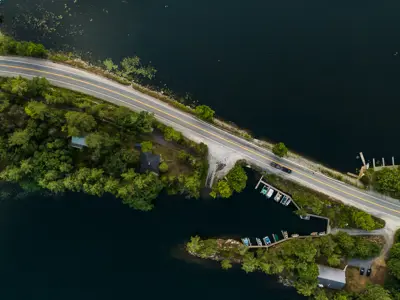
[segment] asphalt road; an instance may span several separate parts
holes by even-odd
[[[191,115],[178,110],[158,100],[127,87],[85,71],[39,59],[15,57],[0,57],[0,76],[20,76],[30,78],[37,76],[45,77],[54,85],[85,93],[116,104],[126,106],[134,110],[144,110],[154,113],[157,118],[180,131],[184,128],[186,132],[190,131],[191,136],[197,136],[207,142],[215,143],[226,149],[237,153],[244,157],[250,162],[262,168],[271,170],[270,162],[274,161],[290,168],[293,172],[289,175],[293,180],[348,203],[365,209],[378,216],[388,215],[400,221],[400,202],[378,194],[364,191],[308,169],[287,159],[278,158],[271,152],[247,141],[222,130],[212,125],[202,121]]]

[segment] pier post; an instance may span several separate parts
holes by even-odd
[[[256,189],[257,189],[263,178],[263,177],[262,175],[255,188]]]
[[[392,156],[392,165],[395,166],[394,156]]]
[[[362,152],[358,153],[360,154],[360,157],[364,166],[366,165],[366,162],[364,156]]]
[[[374,170],[376,166],[375,163],[375,158],[373,158],[373,168]]]
[[[382,166],[385,167],[385,161],[383,156],[382,159]]]

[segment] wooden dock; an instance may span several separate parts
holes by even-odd
[[[256,245],[249,246],[247,247],[252,249],[255,248],[268,248],[279,244],[289,240],[296,239],[302,239],[310,237],[313,238],[318,238],[323,236],[325,235],[307,235],[307,236],[289,237],[287,239],[283,239],[276,242],[274,242],[268,245],[264,245],[260,246]]]
[[[291,201],[299,211],[300,209],[300,208],[290,195],[280,190],[266,182],[262,180],[263,178],[263,176],[262,175],[255,188],[256,189],[258,189],[259,185],[262,184],[265,186],[269,187],[287,197],[290,198]]]

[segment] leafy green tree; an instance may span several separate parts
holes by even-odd
[[[68,135],[71,136],[79,136],[84,135],[91,132],[96,126],[97,124],[93,116],[80,112],[66,112],[65,116],[67,123],[67,127]]]
[[[15,166],[8,166],[7,168],[0,173],[0,179],[7,181],[14,182],[18,182],[22,180],[24,175],[21,169]]]
[[[128,170],[128,172],[121,174],[125,181],[120,187],[118,191],[118,195],[122,200],[123,203],[128,205],[133,208],[140,210],[147,211],[152,209],[153,207],[152,201],[156,198],[163,187],[161,182],[157,175],[153,173],[139,174],[135,174],[134,170]]]
[[[228,183],[227,181],[222,180],[217,183],[217,194],[218,194],[223,198],[227,198],[231,197],[233,192]]]
[[[142,152],[151,152],[153,147],[153,145],[151,141],[145,141],[141,143],[141,148]]]
[[[247,175],[243,168],[238,164],[235,164],[235,165],[228,173],[226,177],[230,187],[235,191],[239,193],[245,189],[247,180]]]
[[[28,82],[20,76],[19,76],[15,78],[10,78],[5,81],[1,86],[2,89],[13,94],[17,95],[21,97],[25,95],[28,92],[29,88]]]
[[[199,236],[195,236],[190,238],[192,239],[186,245],[187,250],[192,253],[198,253],[201,248],[201,243],[200,238]]]
[[[24,56],[38,57],[43,58],[47,56],[47,52],[45,48],[42,44],[36,44],[32,42],[28,42],[22,41],[24,42],[17,42],[16,45],[16,51],[15,49],[17,55]]]
[[[225,259],[221,261],[221,265],[222,269],[227,270],[233,267],[232,266],[232,265],[230,261],[231,260]]]
[[[110,177],[105,181],[104,190],[104,191],[112,194],[116,194],[118,191],[120,184],[119,180],[111,177]]]
[[[135,124],[136,130],[140,133],[151,133],[153,130],[153,125],[155,121],[154,114],[148,112],[142,111],[137,115],[137,118]]]
[[[31,137],[31,133],[27,130],[26,129],[24,130],[16,130],[9,138],[9,145],[12,146],[22,146],[26,147],[27,146],[29,142]]]
[[[25,110],[26,114],[30,116],[31,118],[36,119],[44,120],[46,113],[48,109],[47,105],[44,103],[32,100],[25,106]]]
[[[340,261],[340,256],[335,254],[332,254],[332,255],[328,257],[327,261],[329,265],[329,266],[334,267],[338,267],[340,265],[341,259]]]
[[[280,143],[274,145],[272,151],[274,154],[280,157],[283,157],[287,155],[288,151],[288,150],[284,143],[280,142]]]
[[[50,84],[48,80],[45,78],[38,77],[34,77],[33,79],[28,81],[28,93],[30,97],[33,97],[44,96],[49,89],[50,88]]]
[[[107,59],[103,61],[103,63],[107,70],[111,72],[112,71],[114,71],[118,69],[118,65],[115,65],[112,60],[113,59],[108,58]]]
[[[345,292],[341,292],[339,293],[334,296],[334,300],[349,300],[352,298],[349,298],[347,294]]]
[[[362,258],[368,258],[373,257],[379,255],[381,248],[378,244],[359,237],[354,237],[355,242],[355,246],[353,250],[349,253],[349,256],[353,257]]]
[[[243,258],[242,266],[242,270],[243,270],[247,273],[253,272],[257,269],[258,265],[258,261],[257,260],[252,252],[246,252],[246,253]]]
[[[389,257],[391,258],[395,258],[400,259],[400,243],[395,243],[390,250],[390,254]]]
[[[319,247],[321,254],[325,256],[326,257],[331,257],[334,253],[337,247],[337,245],[334,241],[330,235],[320,237],[317,242],[319,242]]]
[[[386,193],[391,195],[394,197],[400,197],[400,168],[382,168],[384,169],[378,171],[374,173],[374,185],[375,189],[383,193]]]
[[[391,300],[392,298],[389,293],[389,292],[385,290],[382,286],[376,285],[368,285],[365,291],[359,295],[357,299],[368,300],[378,300],[376,299],[383,300]]]
[[[164,131],[164,139],[167,141],[173,141],[180,142],[182,138],[182,134],[180,132],[176,131],[171,127],[169,127],[167,126]]]
[[[215,111],[213,110],[209,107],[205,105],[200,105],[195,108],[195,113],[199,118],[204,120],[207,121],[213,121]]]
[[[329,299],[326,295],[325,291],[322,289],[317,289],[314,295],[314,299],[317,300],[329,300]]]
[[[311,281],[316,280],[319,274],[319,270],[317,264],[315,263],[298,263],[297,268],[298,273],[300,280],[309,281]]]
[[[317,282],[315,281],[311,281],[313,282],[299,280],[294,282],[294,286],[299,294],[306,296],[311,296],[314,292],[317,286]]]
[[[352,216],[353,220],[357,227],[366,230],[371,230],[375,229],[375,222],[370,214],[368,214],[363,211],[355,211]]]
[[[334,237],[338,245],[342,250],[344,255],[349,255],[353,250],[355,246],[355,240],[348,234],[344,232],[338,232]]]
[[[389,270],[389,273],[393,275],[395,277],[400,280],[400,259],[396,258],[390,258],[388,261],[387,265]]]
[[[127,57],[123,59],[121,63],[122,71],[120,74],[127,78],[132,79],[135,77],[143,77],[149,79],[153,79],[155,76],[156,72],[157,72],[155,68],[151,67],[152,66],[143,67],[140,61],[140,58],[136,56],[132,57]]]
[[[166,162],[162,162],[159,166],[159,169],[161,173],[165,173],[168,171],[168,167],[169,168],[167,163]]]

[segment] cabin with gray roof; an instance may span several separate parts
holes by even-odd
[[[85,147],[87,147],[86,140],[86,138],[85,137],[81,137],[73,136],[71,140],[71,146],[75,148],[81,149]]]
[[[161,159],[160,155],[156,155],[150,152],[142,152],[140,156],[140,172],[143,173],[148,172],[146,171],[152,172],[158,175],[159,175],[159,164],[160,166]]]
[[[345,271],[346,269],[343,270],[329,267],[320,265],[318,265],[319,273],[318,278],[319,284],[326,288],[334,289],[339,290],[343,288],[346,284],[346,278]]]

